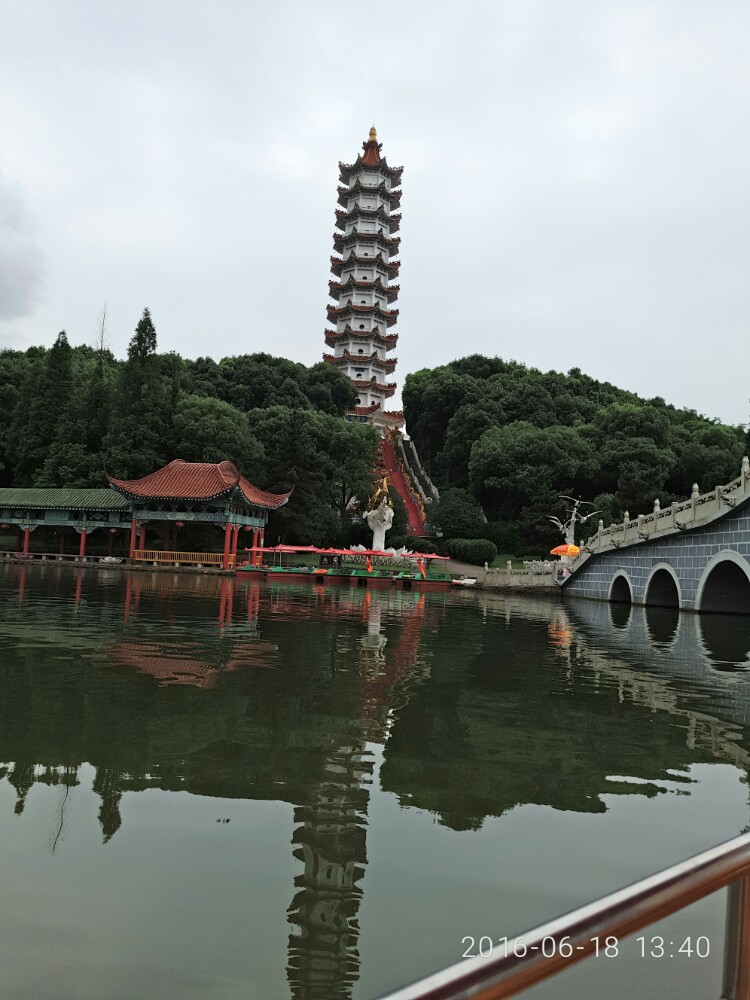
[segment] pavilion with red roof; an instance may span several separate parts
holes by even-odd
[[[264,532],[269,512],[286,504],[292,492],[277,495],[255,487],[229,460],[218,463],[193,463],[177,459],[162,468],[138,480],[121,480],[107,475],[110,487],[130,501],[131,521],[129,556],[133,559],[137,552],[145,550],[147,527],[151,522],[166,522],[168,538],[172,527],[182,526],[186,522],[210,523],[224,528],[223,569],[228,569],[235,561],[240,529],[253,530],[253,549],[264,544]]]
[[[192,553],[176,551],[177,531],[188,523],[212,524],[224,529],[224,553],[206,553],[208,563],[228,569],[234,564],[240,531],[253,532],[252,549],[263,547],[268,514],[286,503],[292,493],[277,494],[266,492],[253,485],[231,462],[193,463],[178,459],[145,477],[135,480],[123,480],[107,475],[110,488],[0,488],[0,530],[17,530],[19,555],[32,558],[30,535],[41,528],[42,546],[48,545],[52,535],[60,536],[58,558],[64,558],[66,537],[71,529],[79,535],[77,560],[85,561],[87,540],[95,530],[108,536],[107,554],[112,557],[114,538],[130,530],[129,558],[171,563],[200,562]],[[159,523],[163,526],[162,549],[151,553],[145,548],[148,528]],[[47,557],[53,553],[40,551],[36,545],[36,553]]]

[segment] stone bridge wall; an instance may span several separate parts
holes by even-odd
[[[609,600],[613,580],[619,573],[626,576],[630,584],[634,603],[645,604],[646,588],[651,574],[659,566],[670,567],[677,581],[682,609],[697,610],[702,585],[712,566],[723,557],[744,564],[745,572],[750,576],[750,497],[735,508],[699,528],[590,555],[564,584],[563,591],[567,595]]]

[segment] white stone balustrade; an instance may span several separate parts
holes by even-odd
[[[662,510],[659,498],[654,501],[653,511],[647,515],[639,514],[635,520],[626,511],[623,522],[605,527],[600,519],[597,532],[583,543],[580,556],[570,563],[571,572],[578,569],[590,555],[636,544],[656,537],[660,538],[704,525],[718,518],[750,494],[750,461],[746,455],[742,461],[740,475],[729,483],[704,494],[699,493],[697,484],[693,485],[690,499],[680,502],[675,502]]]

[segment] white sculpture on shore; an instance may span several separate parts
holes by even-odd
[[[370,528],[373,532],[372,550],[384,551],[385,543],[385,534],[391,527],[394,515],[393,509],[389,505],[387,500],[383,497],[379,505],[375,508],[366,512],[364,516]]]
[[[585,515],[579,514],[579,508],[581,505],[594,506],[593,503],[587,502],[571,497],[561,495],[559,499],[570,501],[573,506],[567,508],[568,519],[563,523],[559,518],[550,516],[548,519],[560,530],[567,544],[571,545],[575,545],[575,526],[577,522],[583,524],[591,517],[601,512],[597,510],[592,511]],[[567,563],[570,557],[564,556],[560,559],[563,563]]]

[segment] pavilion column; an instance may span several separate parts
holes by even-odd
[[[259,545],[262,549],[264,546],[265,529],[264,527],[260,529],[259,538]],[[258,552],[258,565],[261,565],[263,562],[263,552]]]
[[[86,544],[87,533],[85,528],[80,531],[79,559],[83,560],[85,556]]]
[[[30,534],[30,527],[25,527],[23,534],[24,534],[23,541],[23,554],[29,554]]]
[[[135,519],[132,519],[131,524],[130,538],[129,549],[129,559],[133,559],[136,546],[136,542],[137,522]]]
[[[258,553],[254,550],[256,550],[258,545],[259,529],[257,528],[253,528],[252,539],[252,549],[251,558],[250,562],[252,566],[256,565],[258,561]]]
[[[233,529],[233,525],[227,522],[225,529],[225,534],[223,558],[222,566],[225,571],[229,569],[229,563]]]
[[[236,560],[238,545],[238,538],[241,526],[238,524],[236,524],[233,529],[232,542],[232,554],[234,558],[234,565],[236,565]]]

